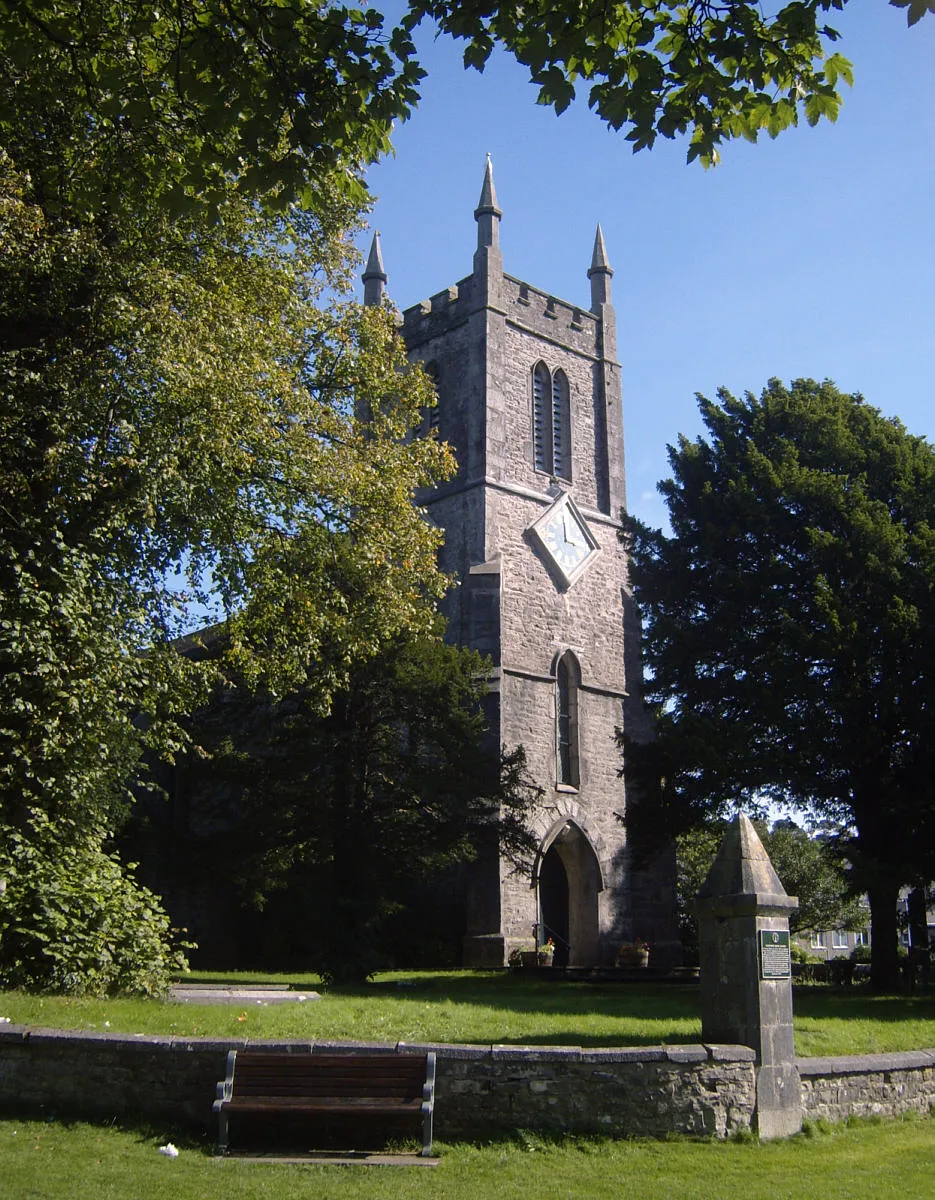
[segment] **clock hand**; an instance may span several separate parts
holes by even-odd
[[[563,513],[563,530],[565,542],[573,547],[578,548],[585,544],[582,539],[581,534],[576,522],[571,517],[567,509]]]

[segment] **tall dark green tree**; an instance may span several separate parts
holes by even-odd
[[[492,741],[483,712],[488,663],[475,652],[447,645],[435,637],[406,637],[386,646],[376,657],[356,664],[325,715],[312,691],[299,691],[277,705],[258,705],[248,691],[226,695],[218,707],[206,711],[196,740],[213,748],[210,761],[188,767],[187,788],[191,803],[208,814],[218,785],[224,797],[219,824],[206,823],[199,847],[196,830],[186,831],[182,852],[199,856],[205,872],[222,859],[225,873],[235,875],[243,908],[271,912],[274,927],[285,934],[278,952],[298,967],[318,971],[335,982],[361,981],[378,968],[417,961],[420,938],[433,948],[447,936],[457,962],[463,928],[440,929],[431,908],[457,885],[451,872],[480,858],[498,864],[500,853],[519,870],[530,867],[537,843],[527,823],[540,792],[527,776],[522,748],[506,752]],[[447,902],[442,913],[446,922],[455,919]]]
[[[669,449],[673,477],[659,484],[669,510],[671,536],[627,517],[636,598],[643,615],[649,698],[656,704],[656,742],[625,748],[625,764],[655,800],[633,809],[633,825],[675,831],[732,805],[772,797],[811,811],[838,829],[838,849],[852,864],[856,886],[869,895],[872,917],[874,979],[881,985],[896,981],[896,898],[900,886],[935,874],[935,447],[853,395],[842,394],[831,384],[800,380],[788,388],[773,380],[759,398],[719,393],[719,403],[699,400],[708,435]]]

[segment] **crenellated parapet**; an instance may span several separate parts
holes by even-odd
[[[601,335],[600,320],[585,308],[569,303],[509,275],[503,275],[502,295],[506,318],[511,323],[545,339],[557,341],[563,346],[593,358],[600,357]]]
[[[474,312],[483,307],[483,299],[478,298],[474,275],[467,277],[403,311],[402,315],[401,332],[409,349],[413,350],[424,342],[444,334],[466,321]]]
[[[502,314],[510,324],[547,340],[553,340],[565,347],[593,359],[601,357],[601,320],[586,308],[558,298],[510,275],[503,274],[500,292]],[[473,274],[403,311],[400,329],[409,349],[414,350],[421,344],[453,330],[484,306],[485,297],[479,296]]]

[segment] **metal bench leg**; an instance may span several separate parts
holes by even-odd
[[[421,1156],[431,1156],[433,1135],[433,1113],[431,1107],[423,1112],[423,1148],[421,1152]]]
[[[423,1143],[422,1156],[430,1156],[432,1148],[434,1099],[436,1076],[436,1056],[434,1052],[430,1052],[426,1059],[426,1078],[423,1090]]]
[[[220,1155],[226,1155],[228,1151],[228,1123],[226,1113],[222,1111],[218,1113],[219,1127],[217,1153]]]

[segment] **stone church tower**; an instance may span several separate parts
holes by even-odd
[[[639,936],[653,944],[652,965],[673,965],[679,960],[671,861],[634,873],[620,816],[626,804],[615,731],[619,726],[638,734],[645,720],[640,697],[639,627],[627,586],[626,559],[618,538],[620,509],[625,505],[621,385],[608,259],[599,226],[589,270],[590,307],[577,307],[504,273],[499,241],[500,214],[489,160],[477,209],[477,246],[470,275],[403,313],[401,329],[411,357],[422,362],[437,384],[438,402],[427,421],[457,453],[458,476],[418,500],[446,536],[439,566],[459,579],[446,604],[449,638],[491,657],[489,720],[501,746],[525,746],[529,771],[545,792],[536,822],[540,842],[531,880],[496,860],[475,864],[464,950],[465,966],[501,966],[514,948],[553,938],[558,963],[583,966],[612,962],[619,943]],[[363,278],[365,304],[381,303],[387,279],[376,234]]]

